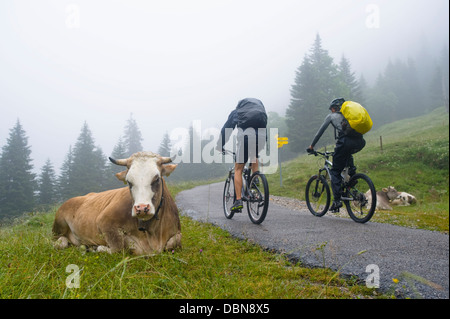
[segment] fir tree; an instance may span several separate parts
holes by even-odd
[[[171,150],[172,146],[171,145],[171,141],[168,133],[166,132],[163,137],[163,139],[159,147],[158,152],[161,156],[168,157],[170,157]]]
[[[388,123],[394,121],[423,114],[424,110],[423,97],[418,80],[417,74],[413,60],[409,59],[407,63],[398,60],[394,62],[390,61],[387,65],[383,74],[380,74],[373,89],[368,99],[369,110],[373,121],[376,126]]]
[[[370,113],[371,118],[373,122],[374,128],[382,125],[396,120],[396,110],[398,106],[398,99],[396,95],[391,88],[383,75],[379,73],[379,75],[374,86],[370,91],[370,93],[367,99],[367,108]]]
[[[446,111],[449,112],[449,51],[446,46],[442,51],[441,56],[436,65],[433,76],[430,82],[429,89],[429,100],[427,104],[427,109],[430,110],[434,109],[438,107],[445,106]]]
[[[130,117],[127,122],[124,133],[124,143],[126,148],[127,154],[126,158],[127,157],[128,157],[134,154],[134,153],[143,151],[142,142],[142,136],[140,131],[136,122],[132,117],[132,115],[130,115]]]
[[[2,153],[0,157],[0,216],[7,217],[30,211],[34,208],[35,201],[34,194],[36,187],[35,175],[32,171],[33,167],[31,163],[31,152],[27,136],[18,119],[16,125],[10,130],[10,134],[6,144],[2,149]]]
[[[291,89],[291,102],[286,112],[286,122],[288,129],[288,135],[292,149],[301,152],[307,148],[329,111],[328,108],[330,101],[338,96],[343,84],[339,81],[337,67],[333,62],[327,51],[322,48],[321,39],[318,34],[309,55],[305,56],[302,64],[298,69],[296,73],[295,83]],[[327,132],[321,139],[321,143],[325,145],[333,141],[333,134]]]
[[[357,102],[361,104],[364,104],[360,87],[358,82],[356,79],[355,74],[356,73],[352,72],[350,62],[343,55],[339,65],[338,71],[339,69],[339,78],[342,82],[342,86],[341,91],[339,95],[345,99]]]
[[[58,178],[57,184],[58,190],[59,200],[63,201],[71,197],[70,183],[70,179],[73,174],[72,172],[73,168],[73,155],[72,146],[69,146],[69,150],[63,163],[60,170],[60,175]]]
[[[100,148],[95,146],[91,131],[86,123],[84,123],[80,134],[74,147],[69,166],[68,183],[68,188],[64,197],[70,197],[82,195],[92,192],[97,192],[105,190],[105,157]]]
[[[357,102],[363,105],[364,106],[366,105],[369,88],[369,87],[365,78],[363,75],[361,75],[358,82],[358,91],[360,95],[358,98]]]
[[[124,168],[108,161],[106,168],[105,176],[106,180],[106,184],[105,185],[106,189],[112,189],[122,187],[123,185],[115,176],[116,173],[121,172]],[[111,152],[111,157],[115,159],[119,159],[128,158],[125,143],[121,137],[118,142],[115,146],[112,153]]]
[[[38,180],[38,192],[39,190],[38,199],[38,204],[44,206],[53,204],[57,202],[56,176],[53,166],[49,158],[46,162],[42,168]]]

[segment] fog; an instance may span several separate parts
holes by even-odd
[[[39,171],[48,157],[59,170],[70,145],[74,145],[84,122],[89,125],[96,143],[106,155],[110,155],[132,113],[141,131],[145,150],[157,151],[164,133],[179,127],[189,127],[193,120],[200,120],[203,128],[213,127],[220,128],[240,98],[251,97],[262,99],[268,111],[277,111],[282,117],[290,101],[290,87],[294,82],[296,70],[311,47],[317,34],[321,36],[323,46],[337,62],[345,54],[357,75],[363,74],[370,84],[382,72],[389,60],[414,56],[425,47],[432,54],[437,54],[449,41],[449,2],[445,0],[414,1],[398,0],[393,1],[329,0],[310,1],[290,0],[163,0],[159,1],[41,0],[1,0],[0,8],[0,146],[5,145],[10,130],[19,118],[27,134],[35,170]]]

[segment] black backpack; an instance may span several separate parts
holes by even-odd
[[[238,121],[237,126],[245,130],[247,128],[251,127],[256,129],[259,128],[266,128],[267,124],[267,116],[264,105],[260,100],[252,98],[246,98],[239,102],[236,108],[238,117]]]

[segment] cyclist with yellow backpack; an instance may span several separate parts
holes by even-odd
[[[360,104],[350,101],[346,101],[342,98],[337,98],[331,102],[329,108],[331,112],[325,119],[321,127],[320,127],[307,151],[312,153],[316,144],[319,140],[326,129],[331,123],[335,130],[336,144],[333,157],[333,166],[330,172],[331,182],[334,200],[330,210],[337,213],[342,205],[340,191],[342,183],[341,173],[345,167],[349,167],[348,175],[353,176],[356,172],[352,155],[362,150],[366,143],[363,137],[364,134],[372,128],[372,121],[368,113]]]

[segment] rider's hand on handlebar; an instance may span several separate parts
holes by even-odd
[[[314,151],[314,148],[310,146],[310,147],[306,149],[306,150],[309,155],[317,153]]]
[[[219,146],[216,146],[216,150],[220,152],[221,153],[223,154],[221,155],[225,155],[225,153],[226,153],[224,148]]]

